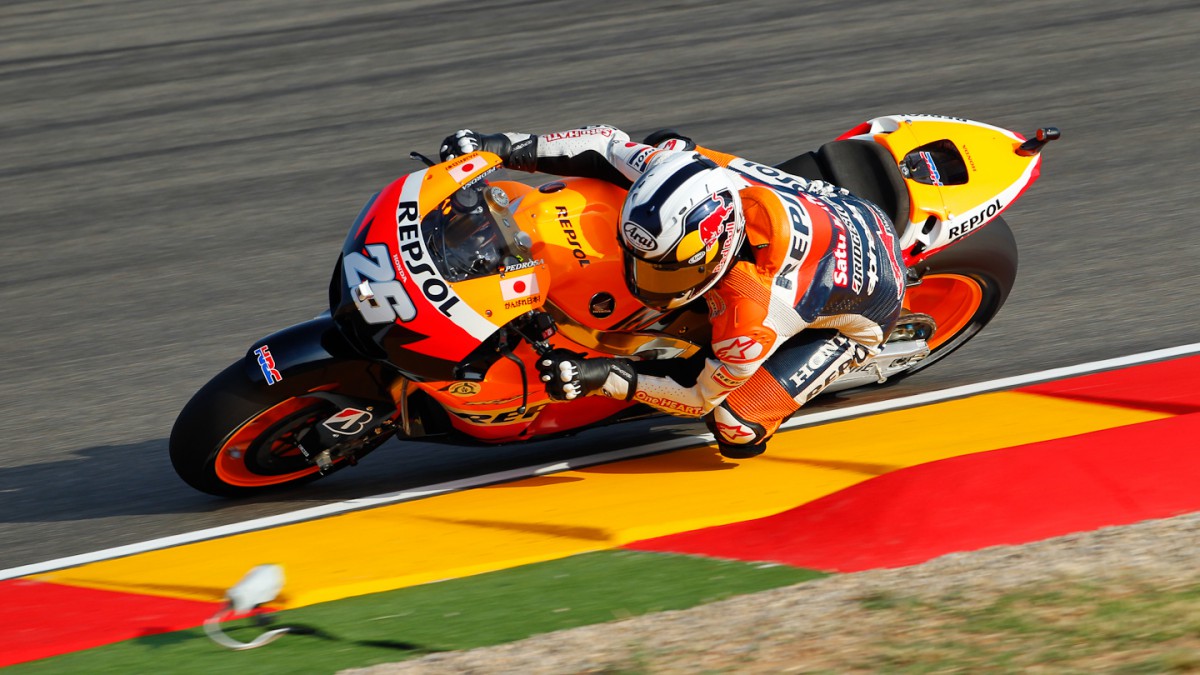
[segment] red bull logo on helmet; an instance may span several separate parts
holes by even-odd
[[[733,222],[734,212],[734,202],[732,193],[726,190],[712,194],[712,195],[693,209],[687,217],[690,232],[693,222],[706,250],[712,247],[723,233],[727,230],[726,226]]]

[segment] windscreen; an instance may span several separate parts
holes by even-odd
[[[529,239],[527,235],[522,235],[511,218],[507,198],[499,188],[489,187],[479,188],[467,187],[459,190],[426,215],[422,222],[421,231],[433,259],[443,277],[451,283],[499,273],[502,267],[513,265],[528,260]]]

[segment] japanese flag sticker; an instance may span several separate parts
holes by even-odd
[[[461,183],[487,167],[488,163],[479,155],[473,154],[467,156],[463,162],[451,165],[447,167],[447,171],[450,177]]]
[[[539,290],[538,288],[537,277],[534,273],[501,279],[500,283],[503,299],[507,301],[531,296],[537,294]]]

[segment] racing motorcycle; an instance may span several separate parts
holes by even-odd
[[[552,179],[538,186],[488,178],[501,166],[498,156],[478,151],[440,164],[421,157],[426,166],[398,179],[371,197],[352,223],[330,282],[328,312],[257,340],[244,355],[199,390],[181,412],[170,436],[170,458],[179,476],[194,488],[217,495],[238,496],[315,479],[356,462],[391,438],[499,445],[572,433],[592,426],[658,413],[638,404],[598,396],[552,403],[536,373],[537,355],[559,347],[593,356],[620,356],[634,359],[703,358],[709,335],[704,301],[663,313],[643,306],[624,288],[617,229],[625,190],[590,178]],[[935,364],[976,335],[1001,309],[1017,277],[1017,250],[1011,229],[1000,216],[1039,176],[1042,148],[1060,135],[1055,127],[1040,128],[1032,138],[990,125],[954,117],[916,114],[884,116],[862,123],[829,143],[773,167],[739,159],[728,166],[752,183],[798,190],[805,180],[824,180],[879,205],[893,217],[908,272],[904,315],[878,355],[830,386],[827,392],[895,381]]]

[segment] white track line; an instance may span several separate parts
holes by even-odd
[[[0,581],[222,537],[290,524],[377,506],[425,498],[441,494],[660,453],[712,442],[712,434],[695,434],[689,436],[547,464],[504,471],[407,490],[360,498],[247,521],[160,538],[138,543],[1,570]],[[1200,353],[1200,343],[1181,346],[995,380],[835,410],[802,414],[782,425],[781,429],[794,428],[933,403],[1069,377]]]

